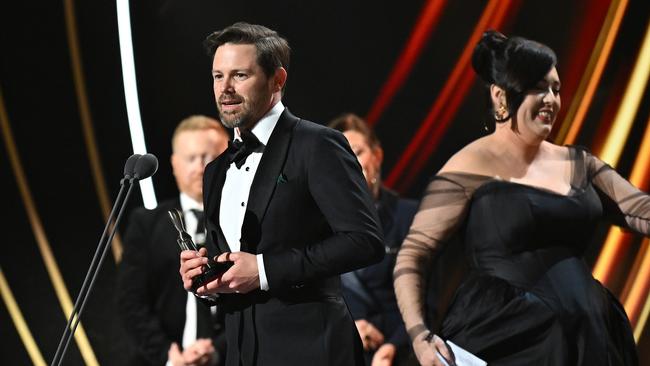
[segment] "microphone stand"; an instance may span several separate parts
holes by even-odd
[[[121,181],[121,187],[112,210],[109,216],[96,250],[89,269],[84,280],[81,290],[76,299],[75,304],[57,348],[55,355],[50,366],[60,366],[71,339],[77,327],[88,297],[91,291],[108,249],[111,245],[119,223],[133,188],[136,177],[130,177],[126,176]],[[119,211],[114,224],[110,232],[108,240],[104,242],[108,228],[119,206]],[[129,186],[124,200],[120,203],[127,181]],[[101,257],[98,256],[101,251]],[[74,318],[74,324],[71,326]]]

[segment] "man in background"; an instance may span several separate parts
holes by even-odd
[[[136,349],[130,360],[131,365],[174,366],[197,365],[214,365],[224,358],[225,342],[215,341],[215,337],[220,333],[219,324],[208,307],[197,301],[195,297],[184,290],[182,283],[177,277],[179,248],[176,242],[177,233],[169,219],[168,211],[172,209],[182,210],[186,229],[197,245],[205,244],[205,229],[203,223],[202,184],[205,165],[214,159],[227,148],[229,136],[220,123],[211,118],[203,116],[192,116],[180,122],[173,135],[171,163],[174,176],[180,193],[178,197],[161,202],[153,211],[138,207],[131,215],[124,238],[124,251],[118,274],[118,304],[120,316],[130,337],[129,341]]]

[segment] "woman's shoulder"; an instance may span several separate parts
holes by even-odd
[[[495,162],[499,161],[499,154],[494,152],[494,143],[488,136],[475,140],[460,150],[450,158],[438,173],[461,172],[479,175],[493,175]],[[572,155],[585,153],[583,151],[574,146],[567,146],[557,145],[546,141],[542,143],[542,147],[547,157],[560,160],[568,160]]]
[[[466,195],[470,197],[474,190],[475,190],[486,182],[493,179],[491,172],[491,165],[490,161],[493,160],[493,154],[489,147],[489,139],[483,137],[468,144],[452,156],[438,172],[435,176],[434,180],[446,182],[450,185],[448,188],[453,186],[462,188]]]
[[[468,144],[452,156],[439,171],[438,174],[452,173],[485,174],[486,172],[486,168],[489,164],[492,154],[489,148],[489,142],[487,137],[482,137]]]
[[[558,145],[548,141],[544,141],[541,146],[551,157],[559,158],[563,158],[567,159],[571,157],[571,155],[582,151],[580,147],[572,145]]]

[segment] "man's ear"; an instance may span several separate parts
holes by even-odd
[[[273,92],[278,92],[282,91],[286,82],[288,76],[287,71],[282,67],[278,67],[280,68],[277,68],[273,77]]]
[[[170,157],[170,163],[172,167],[172,172],[175,177],[176,167],[178,163],[178,156],[176,156],[173,152],[172,155]]]

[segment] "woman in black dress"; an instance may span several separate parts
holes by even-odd
[[[522,38],[508,38],[496,31],[485,32],[474,52],[473,67],[487,85],[496,127],[494,133],[472,142],[453,156],[431,181],[397,259],[394,275],[398,303],[415,351],[422,365],[441,365],[436,352],[448,359],[454,360],[442,339],[448,339],[493,365],[634,365],[638,363],[633,336],[624,309],[612,294],[592,277],[590,270],[581,257],[599,219],[606,218],[648,236],[650,232],[650,196],[636,189],[609,166],[583,149],[571,146],[558,146],[546,141],[560,108],[560,85],[554,52],[545,45]],[[422,315],[423,281],[432,254],[456,231],[461,235],[471,271],[458,289],[443,321],[438,335],[431,334]]]

